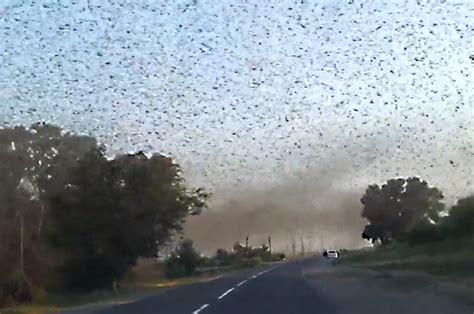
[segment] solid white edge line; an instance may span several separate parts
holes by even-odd
[[[198,309],[193,312],[193,314],[197,314],[204,309],[209,306],[209,304],[205,304]]]
[[[235,288],[232,288],[228,290],[218,297],[218,299],[221,299],[229,293],[233,291]]]

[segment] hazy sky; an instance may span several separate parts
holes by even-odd
[[[463,195],[473,190],[474,136],[474,63],[468,58],[473,51],[474,2],[470,0],[342,1],[185,0],[181,1],[48,0],[40,1],[2,0],[0,4],[0,123],[4,125],[28,124],[41,120],[61,125],[67,129],[96,136],[106,143],[111,153],[142,149],[173,155],[183,167],[187,178],[192,184],[205,186],[216,194],[214,200],[227,201],[237,193],[244,193],[257,187],[262,190],[280,186],[282,182],[314,182],[319,180],[360,192],[370,182],[380,182],[397,175],[419,175],[446,191],[448,196]],[[309,196],[319,192],[307,185]]]

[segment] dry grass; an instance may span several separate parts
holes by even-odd
[[[85,294],[77,295],[67,295],[49,294],[39,299],[33,304],[19,306],[11,309],[6,309],[0,310],[0,314],[44,314],[51,313],[68,309],[105,304],[113,304],[129,302],[149,294],[155,293],[161,289],[215,279],[219,273],[204,273],[199,276],[182,278],[171,280],[165,278],[163,265],[151,259],[141,259],[137,263],[126,275],[124,279],[121,283],[120,290],[116,292],[104,290],[96,291]]]
[[[385,269],[398,270],[410,270],[424,272],[434,275],[457,277],[474,277],[474,249],[473,251],[474,243],[471,239],[462,239],[454,241],[450,240],[430,243],[415,246],[411,246],[404,244],[394,243],[386,247],[372,248],[349,252],[341,256],[340,261],[342,265],[368,267],[381,270]]]

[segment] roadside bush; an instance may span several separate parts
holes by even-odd
[[[444,218],[440,226],[441,227],[441,231],[445,237],[460,238],[474,238],[474,195],[469,197],[461,199],[451,209],[448,216]]]
[[[0,308],[12,306],[16,304],[25,303],[31,302],[39,293],[39,289],[35,287],[29,279],[23,276],[19,278],[13,279],[3,283],[0,292]]]
[[[400,242],[406,242],[411,245],[423,244],[427,243],[440,241],[443,237],[440,231],[439,225],[434,224],[427,222],[420,222],[404,235],[400,237]]]
[[[422,221],[415,225],[412,229],[408,231],[399,238],[399,242],[405,242],[410,245],[426,244],[451,239],[455,239],[459,240],[464,238],[468,239],[474,237],[474,196],[460,199],[457,204],[452,207],[448,216],[442,218],[439,223],[435,224],[430,223],[427,221]]]
[[[239,260],[240,260],[237,254],[231,253],[227,253],[220,255],[216,256],[217,264],[219,266],[228,266],[238,264]]]
[[[30,280],[29,280],[25,277],[21,277],[17,282],[17,284],[15,294],[15,300],[20,303],[24,303],[31,302],[36,294],[36,290]]]
[[[181,277],[190,276],[194,273],[196,269],[200,264],[202,260],[198,253],[194,248],[192,240],[184,240],[175,251],[170,258],[166,260],[165,265],[165,273],[167,278],[177,278]]]
[[[0,308],[13,306],[15,304],[15,300],[14,300],[17,284],[15,280],[11,279],[5,279],[1,282],[0,287]]]
[[[276,262],[281,261],[285,259],[285,254],[283,253],[279,253],[277,254],[271,254],[269,259],[267,260],[271,262]]]
[[[168,279],[172,279],[184,277],[186,276],[186,271],[184,266],[178,259],[174,258],[170,258],[166,261],[165,266],[165,275]]]
[[[217,262],[216,259],[212,258],[204,257],[206,258],[202,258],[200,264],[201,267],[215,267],[217,266]]]
[[[278,259],[278,260],[282,260],[286,259],[286,255],[283,253],[278,254],[276,255]]]
[[[259,257],[254,257],[247,259],[243,259],[241,262],[241,266],[244,267],[254,267],[258,266],[262,264],[262,259]]]

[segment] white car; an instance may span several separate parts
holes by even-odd
[[[330,258],[338,258],[340,255],[339,251],[335,250],[325,250],[324,249],[323,254],[324,257],[329,259]]]

